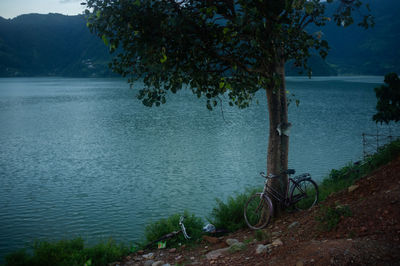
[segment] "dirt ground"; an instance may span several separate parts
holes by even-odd
[[[397,159],[373,172],[368,176],[357,181],[352,191],[347,189],[329,196],[327,200],[307,211],[284,214],[280,219],[272,221],[268,228],[263,231],[264,239],[259,241],[255,239],[255,232],[251,230],[243,230],[221,237],[207,237],[196,247],[182,247],[170,250],[148,250],[133,254],[114,264],[113,265],[229,265],[380,265],[400,265],[400,156]],[[338,208],[345,207],[352,215],[342,215],[336,228],[327,232],[320,228],[321,224],[316,218],[321,212],[322,205]],[[228,246],[226,239],[236,239],[244,244],[234,252],[226,250]],[[257,253],[257,248],[261,245],[268,245],[266,251]],[[225,248],[220,255],[209,252]]]

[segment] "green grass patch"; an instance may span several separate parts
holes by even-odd
[[[246,223],[244,219],[243,209],[245,204],[252,194],[258,191],[262,191],[262,188],[258,189],[247,189],[245,193],[237,194],[234,196],[230,196],[225,202],[219,199],[216,199],[216,205],[213,209],[209,218],[210,223],[214,224],[218,229],[222,228],[228,230],[232,232],[238,230],[238,229],[247,227]]]
[[[177,247],[180,243],[183,244],[191,243],[195,242],[200,239],[202,235],[202,231],[203,223],[202,219],[186,211],[185,211],[183,215],[185,218],[183,222],[187,233],[190,237],[189,241],[185,239],[183,233],[180,233],[176,236],[166,240],[167,242],[167,247]],[[181,230],[179,224],[180,214],[175,214],[165,219],[161,219],[155,222],[151,223],[145,227],[145,237],[148,244],[172,232]],[[156,243],[153,245],[156,246]]]
[[[118,260],[129,253],[129,248],[121,244],[117,244],[111,238],[107,241],[101,242],[91,247],[85,247],[84,241],[81,237],[69,240],[62,240],[57,242],[39,241],[35,241],[30,252],[28,249],[22,249],[9,254],[5,257],[6,261],[5,265],[16,266],[30,265],[33,266],[43,266],[52,265],[59,266],[89,265],[93,266],[100,265],[106,265],[111,262]]]
[[[323,231],[330,231],[336,228],[338,225],[340,221],[342,216],[344,217],[348,217],[352,216],[352,212],[351,211],[347,205],[345,206],[337,205],[339,206],[333,207],[322,206],[319,210],[317,217],[316,215],[316,220],[319,221],[319,229]]]

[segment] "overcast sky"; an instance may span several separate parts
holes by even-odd
[[[85,7],[79,4],[84,0],[0,0],[0,16],[6,18],[13,18],[21,14],[34,13],[46,14],[51,13],[59,13],[67,15],[74,15],[82,13]]]

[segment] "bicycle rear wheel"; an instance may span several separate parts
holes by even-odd
[[[298,181],[300,182],[293,183],[293,186],[291,190],[291,203],[292,201],[294,207],[298,210],[305,210],[309,209],[315,205],[317,203],[319,194],[318,187],[316,183],[313,180],[309,179],[305,179],[303,180]]]
[[[267,197],[262,197],[260,193],[254,193],[247,202],[244,207],[244,217],[247,224],[251,229],[259,229],[264,228],[268,224],[270,219],[272,215],[272,205],[271,200]]]

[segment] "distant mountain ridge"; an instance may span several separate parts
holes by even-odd
[[[87,29],[84,15],[70,16],[58,14],[41,15],[37,14],[20,15],[13,19],[5,19],[0,16],[0,77],[43,76],[99,77],[115,75],[107,67],[112,58],[103,42]],[[315,28],[309,29],[317,31],[321,30],[328,41],[331,49],[325,62],[317,56],[310,58],[310,64],[313,68],[313,75],[382,75],[391,71],[400,73],[400,30],[400,0],[372,0],[371,6],[377,25],[371,29],[365,30],[354,25],[347,28],[340,28],[332,24],[321,29]],[[298,75],[298,70],[287,64],[287,75]]]

